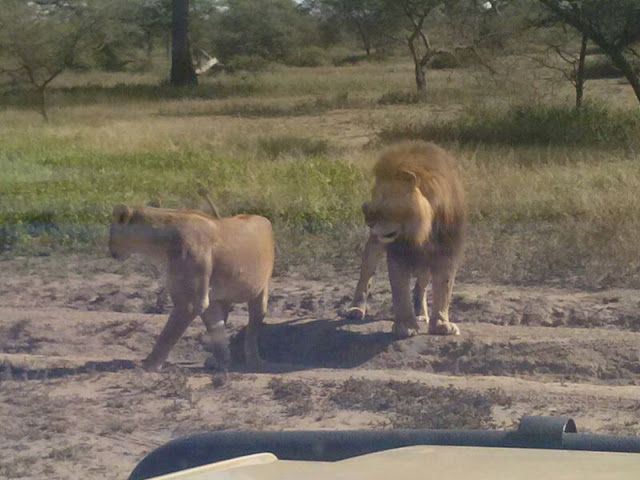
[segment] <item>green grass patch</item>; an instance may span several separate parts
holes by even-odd
[[[513,145],[555,145],[636,147],[640,145],[640,113],[633,111],[614,111],[591,105],[578,110],[564,107],[536,105],[511,107],[505,111],[494,109],[480,109],[468,110],[455,120],[440,122],[397,124],[382,129],[378,136],[384,143],[403,138],[431,140],[445,142],[500,144]]]
[[[328,232],[344,223],[354,224],[360,221],[359,205],[368,185],[366,173],[360,168],[345,162],[321,156],[308,156],[310,149],[317,153],[326,149],[326,144],[309,141],[275,140],[270,145],[275,155],[272,161],[211,155],[208,151],[173,151],[120,154],[57,150],[25,149],[0,153],[0,168],[5,173],[0,180],[0,189],[3,193],[0,205],[1,250],[6,251],[22,245],[31,245],[36,237],[41,244],[71,244],[103,241],[112,206],[117,203],[143,204],[159,195],[164,206],[180,208],[192,207],[205,208],[195,189],[196,183],[203,184],[211,190],[215,201],[226,215],[244,212],[266,215],[278,226],[310,233]],[[279,158],[280,153],[303,149],[303,157]]]

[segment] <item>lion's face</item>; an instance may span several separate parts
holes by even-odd
[[[125,260],[131,256],[132,252],[130,245],[130,239],[127,234],[130,227],[129,223],[132,213],[130,209],[124,205],[116,205],[113,210],[112,217],[112,222],[110,226],[109,245],[109,252],[112,257],[119,260]]]
[[[365,221],[371,232],[379,242],[386,244],[392,243],[400,237],[415,243],[420,243],[425,240],[430,228],[433,215],[431,207],[429,203],[417,187],[417,181],[415,175],[410,172],[403,172],[395,178],[389,180],[377,181],[373,189],[371,200],[363,204],[362,209],[365,217]]]

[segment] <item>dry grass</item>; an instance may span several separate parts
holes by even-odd
[[[491,410],[495,406],[509,406],[512,400],[501,390],[494,389],[484,393],[462,390],[452,387],[431,387],[418,382],[380,381],[352,378],[335,387],[335,391],[330,396],[330,400],[340,408],[360,411],[364,410],[384,414],[388,419],[392,428],[424,429],[477,429],[494,427]]]

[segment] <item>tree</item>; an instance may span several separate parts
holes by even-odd
[[[640,0],[610,0],[605,2],[600,0],[539,0],[544,6],[560,20],[574,28],[591,41],[600,47],[603,51],[621,71],[633,89],[638,101],[640,101],[640,76],[629,57],[635,55],[634,46],[640,42]]]
[[[17,0],[7,0],[0,13],[0,72],[17,83],[26,82],[34,88],[37,94],[38,109],[44,120],[48,121],[46,102],[46,89],[53,80],[65,70],[73,65],[80,50],[86,46],[83,42],[91,31],[92,22],[82,4],[70,1],[62,3],[51,1],[29,2]]]
[[[579,39],[571,32],[567,32],[566,26],[559,30],[556,25],[548,25],[549,19],[543,19],[541,25],[535,26],[552,27],[545,32],[545,38],[540,40],[541,50],[528,56],[542,67],[560,72],[563,77],[573,85],[575,92],[575,108],[579,109],[583,106],[585,84],[587,79],[585,66],[589,39],[586,35],[578,33]],[[555,62],[553,57],[558,57],[562,63]],[[576,52],[576,42],[579,46]]]
[[[357,35],[367,56],[369,56],[373,47],[384,42],[388,42],[388,37],[397,30],[399,21],[397,15],[393,15],[383,0],[317,0],[318,8],[323,14],[326,22],[340,24],[352,31]]]
[[[290,58],[297,49],[310,44],[314,30],[310,22],[310,17],[292,0],[227,0],[217,20],[219,29],[215,44],[215,53],[226,62],[233,56],[258,56],[268,60],[277,61],[285,61]]]
[[[485,43],[491,38],[496,38],[500,32],[490,30],[491,22],[485,21],[488,16],[499,16],[502,9],[514,0],[493,2],[474,0],[385,0],[385,5],[389,13],[404,18],[401,36],[395,35],[394,38],[407,46],[414,64],[414,72],[418,93],[426,92],[426,69],[433,58],[440,53],[449,53],[453,50],[460,51],[469,50],[478,58],[476,47]],[[448,50],[434,47],[430,39],[431,33],[437,30],[442,42],[453,48]]]
[[[172,55],[170,81],[171,85],[178,86],[194,85],[198,83],[191,53],[189,39],[189,0],[172,0]]]

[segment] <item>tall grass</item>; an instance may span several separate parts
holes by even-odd
[[[393,141],[399,138],[416,138],[447,142],[503,144],[510,145],[554,145],[636,147],[640,145],[640,114],[636,111],[612,111],[599,106],[589,105],[577,110],[563,106],[545,105],[524,105],[501,109],[488,109],[484,108],[467,110],[458,118],[443,122],[413,123],[402,123],[388,126],[380,131],[379,137],[384,141]]]

